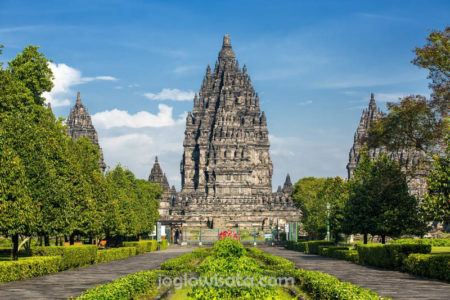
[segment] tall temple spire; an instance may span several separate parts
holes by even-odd
[[[283,192],[283,193],[287,194],[291,194],[293,190],[293,187],[290,176],[291,175],[287,174],[285,182],[282,190]]]
[[[376,104],[374,96],[374,93],[371,93],[371,96],[369,104],[369,110],[374,110],[372,111],[376,110]]]
[[[86,137],[90,139],[92,144],[98,147],[100,156],[100,166],[103,171],[106,169],[106,165],[103,160],[103,153],[98,141],[98,136],[95,128],[92,123],[91,117],[87,109],[82,105],[80,93],[78,91],[76,103],[71,110],[66,122],[67,126],[67,133],[72,139],[76,140],[81,137]]]
[[[170,188],[166,175],[163,172],[160,166],[158,161],[158,157],[156,155],[155,160],[155,162],[151,170],[151,172],[148,179],[149,182],[154,183],[160,184],[164,191],[168,191]]]
[[[76,105],[81,106],[82,104],[81,99],[81,95],[79,91],[78,90],[77,95]]]

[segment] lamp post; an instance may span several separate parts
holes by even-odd
[[[330,203],[327,202],[326,206],[327,210],[327,241],[330,241],[330,218],[329,220],[330,216]]]

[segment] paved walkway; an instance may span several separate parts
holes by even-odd
[[[351,263],[346,261],[315,255],[311,255],[300,252],[273,247],[267,247],[261,249],[267,252],[286,258],[294,262],[298,268],[302,268],[306,270],[321,271],[332,275],[343,281],[347,281],[365,288],[373,290],[383,297],[390,297],[394,299],[450,299],[450,284],[434,280],[419,277],[404,273],[382,269],[363,266]]]
[[[0,284],[0,299],[65,299],[81,295],[82,291],[89,289],[97,285],[109,282],[125,275],[145,270],[158,269],[161,263],[171,258],[187,252],[191,252],[194,248],[190,247],[179,247],[177,248],[170,248],[162,251],[152,252],[119,260],[93,265],[88,267],[71,270],[43,276],[2,284]]]

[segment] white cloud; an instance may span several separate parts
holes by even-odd
[[[194,97],[194,93],[192,90],[186,91],[182,91],[178,89],[174,89],[164,88],[163,90],[158,93],[145,93],[144,96],[149,99],[152,100],[162,100],[181,101],[192,101]]]
[[[63,63],[56,64],[51,62],[50,61],[49,66],[53,73],[54,77],[53,81],[54,85],[53,89],[49,92],[42,93],[46,99],[48,103],[51,103],[53,107],[64,106],[69,106],[71,102],[68,98],[72,96],[73,91],[70,89],[74,86],[97,80],[116,81],[117,79],[111,76],[82,77],[82,72]]]
[[[169,181],[170,185],[175,185],[179,190],[181,180],[179,167],[183,152],[184,124],[177,124],[179,125],[158,128],[152,127],[139,128],[117,127],[108,129],[100,127],[98,128],[99,138],[99,142],[103,150],[105,162],[112,168],[119,163],[128,168],[139,178],[147,179],[154,162],[155,156],[158,156],[159,162]]]
[[[314,102],[311,100],[307,100],[309,101],[305,101],[297,103],[297,105],[302,106],[304,106],[312,104]]]
[[[173,72],[177,74],[180,74],[188,72],[199,68],[198,66],[192,65],[186,65],[182,66],[179,66],[175,68]]]
[[[379,102],[394,102],[399,101],[399,99],[404,97],[408,95],[407,93],[378,93],[374,95],[376,101]]]
[[[140,87],[140,85],[136,83],[132,84],[127,85],[128,88],[131,88]]]
[[[100,112],[93,115],[92,118],[94,125],[100,127],[108,129],[116,127],[142,128],[147,127],[162,127],[171,126],[184,123],[185,116],[181,116],[178,120],[173,119],[173,108],[164,104],[159,104],[158,107],[159,110],[157,114],[153,114],[146,111],[140,111],[135,114],[131,114],[126,111],[116,109]]]

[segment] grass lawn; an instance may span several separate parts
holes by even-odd
[[[447,253],[445,254],[450,254],[450,247],[432,247],[432,249],[431,253],[434,254],[442,254]]]

